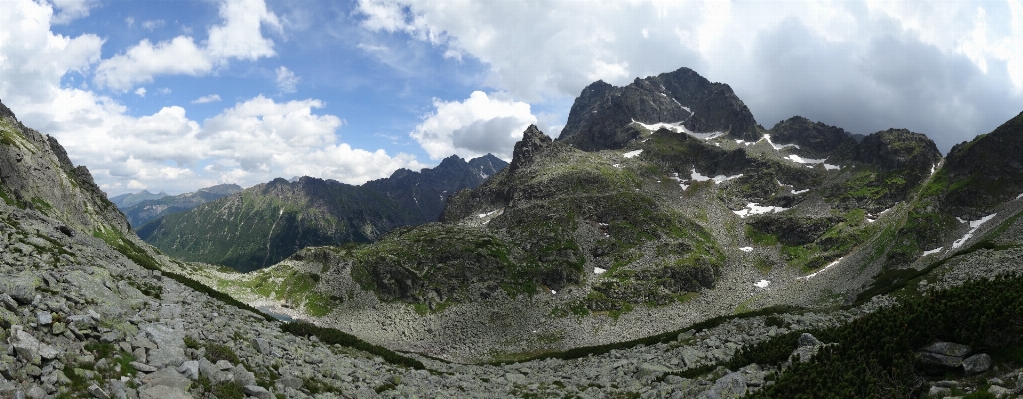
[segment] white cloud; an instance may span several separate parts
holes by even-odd
[[[494,98],[480,91],[475,91],[464,102],[434,100],[435,112],[427,116],[410,135],[414,139],[425,149],[432,159],[440,159],[456,153],[464,158],[472,158],[491,153],[506,160],[510,160],[514,143],[522,138],[522,133],[529,124],[536,123],[537,119],[531,114],[530,105],[526,103]]]
[[[324,106],[322,102],[311,99],[278,103],[262,96],[243,101],[201,122],[190,119],[184,108],[177,106],[164,107],[152,115],[129,116],[127,107],[110,98],[83,89],[62,86],[61,81],[70,71],[86,71],[100,60],[101,39],[94,35],[83,35],[73,38],[53,34],[50,30],[51,9],[47,4],[24,0],[10,3],[0,15],[0,77],[0,97],[26,125],[53,136],[65,147],[73,163],[87,165],[99,185],[114,194],[146,188],[184,192],[219,183],[235,183],[248,186],[283,176],[308,175],[356,184],[387,176],[400,167],[415,169],[425,167],[411,155],[362,150],[338,141],[336,131],[344,125],[344,120],[332,115],[318,115],[314,111]],[[220,101],[219,95],[211,94],[195,101]]]
[[[201,104],[221,101],[221,97],[217,94],[213,94],[211,95],[203,96],[195,100],[191,101],[192,104]]]
[[[126,92],[136,84],[152,82],[155,75],[176,74],[198,76],[210,73],[215,66],[225,63],[231,59],[253,60],[263,57],[274,57],[273,41],[263,37],[261,29],[264,25],[276,31],[281,32],[281,26],[275,14],[268,10],[263,0],[226,0],[221,3],[220,14],[224,21],[223,25],[212,26],[208,32],[208,39],[200,47],[191,36],[178,36],[170,40],[153,44],[146,38],[124,52],[102,61],[97,68],[94,79],[99,86]],[[151,21],[142,24],[149,30],[158,25],[147,26]]]
[[[76,19],[88,16],[91,8],[95,6],[98,1],[92,0],[51,0],[55,8],[59,11],[50,22],[54,24],[65,24]]]
[[[133,27],[135,23],[135,19],[134,18],[129,16],[125,18],[125,21],[129,28]]]
[[[276,71],[276,82],[278,90],[283,93],[294,93],[296,90],[296,86],[301,79],[294,74],[295,73],[282,66],[280,66]]]
[[[141,26],[145,29],[151,31],[156,29],[161,28],[167,23],[162,19],[157,20],[147,20],[143,22]]]
[[[143,87],[140,87],[134,91],[135,94],[139,96],[144,98],[146,94],[147,90]]]
[[[1023,99],[1023,0],[921,3],[912,1],[871,0],[842,2],[792,1],[788,2],[648,1],[607,2],[598,7],[586,2],[505,2],[479,1],[435,2],[424,0],[359,0],[357,11],[364,18],[360,25],[371,32],[405,33],[414,39],[436,45],[439,51],[451,57],[471,56],[483,62],[487,69],[484,83],[519,100],[542,104],[576,97],[586,85],[599,78],[615,85],[629,84],[633,79],[689,67],[711,80],[728,83],[767,127],[796,113],[862,134],[894,127],[905,127],[931,135],[942,149],[985,132],[1018,113]],[[903,59],[907,53],[928,58],[915,64]]]
[[[121,91],[126,91],[138,83],[152,83],[154,75],[167,74],[202,75],[210,72],[213,67],[213,62],[202,49],[197,46],[191,37],[179,36],[170,41],[160,42],[154,46],[148,39],[144,39],[137,45],[131,48],[124,53],[102,61],[97,67],[95,78],[97,84]]]

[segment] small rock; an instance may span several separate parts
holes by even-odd
[[[198,380],[199,376],[199,361],[191,360],[182,363],[177,369],[177,371],[186,377],[194,380]]]
[[[287,388],[290,388],[298,390],[303,386],[303,381],[299,378],[291,376],[286,376],[277,380],[277,384]]]
[[[194,399],[190,394],[183,390],[173,388],[167,386],[159,385],[157,386],[151,386],[142,388],[139,394],[140,399]]]
[[[42,325],[40,326],[45,326],[49,325],[53,323],[52,314],[47,311],[39,311],[36,313],[37,319],[37,324]]]
[[[129,363],[138,371],[145,373],[151,373],[157,371],[157,368],[141,362],[137,361],[133,361]]]
[[[111,399],[109,395],[101,388],[94,384],[88,387],[87,390],[92,396],[98,399]]]
[[[951,389],[946,387],[933,386],[929,388],[928,394],[930,397],[941,398],[951,395]]]
[[[249,385],[244,387],[244,391],[247,396],[254,397],[258,399],[273,399],[274,397],[271,393],[264,388],[259,386],[253,385]]]
[[[798,340],[798,347],[814,347],[822,344],[821,342],[815,338],[812,334],[808,333],[803,333]]]
[[[993,385],[988,388],[987,392],[999,398],[1007,397],[1013,395],[1015,391],[997,385]]]
[[[265,355],[269,355],[273,352],[269,342],[262,338],[256,338],[252,340],[252,345],[258,353]]]
[[[64,323],[56,322],[58,323],[54,323],[51,327],[51,331],[53,335],[59,335],[63,334],[67,331],[66,327]]]

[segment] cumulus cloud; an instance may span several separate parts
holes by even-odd
[[[253,60],[263,57],[275,56],[273,41],[262,36],[261,27],[265,26],[278,32],[282,30],[277,16],[267,9],[263,0],[224,0],[220,7],[220,15],[224,22],[209,29],[207,39],[201,46],[190,36],[178,36],[170,40],[153,44],[146,38],[124,52],[102,61],[97,67],[94,79],[99,86],[126,92],[136,84],[152,82],[155,76],[172,74],[198,76],[210,73],[215,66],[225,63],[231,59]],[[149,30],[158,26],[147,26],[148,21],[142,25]]]
[[[211,95],[203,96],[195,100],[191,101],[192,104],[201,104],[221,101],[221,97],[217,94],[213,94]]]
[[[143,87],[140,87],[134,91],[135,94],[139,96],[144,98],[146,94],[147,90]]]
[[[795,113],[858,133],[869,133],[891,127],[905,127],[930,135],[944,151],[957,142],[988,131],[1020,111],[1019,104],[1023,104],[1023,3],[1019,0],[928,3],[868,0],[833,3],[804,1],[735,3],[715,1],[669,2],[646,1],[612,2],[596,7],[584,2],[498,2],[482,1],[434,2],[423,0],[359,0],[362,27],[373,32],[402,33],[431,44],[450,57],[472,56],[487,65],[486,85],[537,105],[577,96],[586,85],[598,79],[621,86],[635,79],[688,66],[713,81],[728,82],[766,127]]]
[[[297,84],[301,80],[295,74],[284,66],[280,66],[276,71],[276,82],[278,90],[283,93],[295,93]]]
[[[73,163],[87,165],[101,188],[115,194],[147,188],[183,192],[220,183],[235,183],[248,186],[284,176],[308,175],[356,184],[390,175],[397,167],[416,169],[426,167],[409,154],[389,154],[383,150],[369,151],[354,148],[337,140],[337,132],[346,123],[340,117],[316,113],[324,104],[314,99],[280,102],[261,96],[242,101],[203,121],[192,120],[181,106],[165,107],[150,115],[130,116],[125,105],[94,92],[62,85],[62,78],[72,71],[85,71],[100,62],[101,39],[94,35],[82,35],[74,38],[53,34],[50,30],[51,8],[47,4],[24,0],[10,3],[0,15],[0,82],[0,97],[26,125],[57,138],[69,153]],[[197,98],[196,103],[221,101],[217,94]],[[146,93],[141,86],[136,93]]]
[[[51,23],[56,24],[66,24],[73,20],[88,16],[91,8],[95,7],[97,0],[52,0],[54,6],[59,12],[52,18]]]
[[[410,135],[425,149],[432,159],[441,159],[455,153],[464,158],[473,158],[491,153],[505,160],[510,160],[514,143],[520,139],[523,132],[528,125],[538,121],[531,113],[528,103],[496,98],[480,91],[475,91],[463,102],[434,100],[435,112],[426,116]]]

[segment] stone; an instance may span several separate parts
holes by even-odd
[[[38,311],[36,314],[37,325],[45,326],[49,325],[53,323],[52,314],[47,311]]]
[[[131,352],[134,357],[135,357],[136,361],[143,363],[147,363],[147,357],[146,352],[144,348],[136,348],[135,350]]]
[[[987,392],[999,398],[1010,397],[1008,396],[1014,395],[1015,391],[998,385],[993,385],[988,388]]]
[[[172,368],[167,367],[159,370],[151,374],[145,375],[139,379],[144,383],[153,386],[164,386],[171,387],[178,390],[187,391],[191,386],[191,380],[182,375]]]
[[[960,357],[949,356],[930,352],[917,352],[916,357],[917,363],[926,368],[957,368],[962,365],[963,359]]]
[[[259,353],[264,355],[268,355],[272,354],[272,349],[268,341],[262,338],[254,338],[252,341],[252,345],[255,350]]]
[[[938,354],[951,357],[964,357],[970,354],[972,350],[969,346],[965,345],[948,342],[937,342],[920,349],[920,351]]]
[[[41,364],[42,359],[39,352],[40,342],[23,329],[21,325],[15,325],[11,327],[12,332],[9,338],[9,342],[19,357],[29,363],[37,365]]]
[[[145,373],[150,373],[154,372],[158,370],[157,368],[141,362],[137,361],[133,361],[129,363],[138,371]]]
[[[254,397],[258,399],[274,399],[274,396],[268,391],[264,388],[259,386],[253,385],[248,385],[244,387],[244,391],[247,396]]]
[[[19,304],[24,305],[29,305],[35,300],[35,294],[34,287],[23,284],[18,284],[12,287],[11,287],[7,294]]]
[[[94,384],[88,387],[87,390],[94,398],[101,399],[111,399],[109,395],[101,388]]]
[[[927,394],[931,397],[944,398],[942,397],[950,396],[952,392],[950,388],[937,386],[931,386]]]
[[[244,386],[252,385],[256,385],[256,379],[253,373],[246,370],[243,365],[239,364],[234,367],[231,371],[234,381]]]
[[[812,334],[808,333],[802,333],[798,340],[798,347],[812,347],[816,346],[821,345],[821,342],[815,338]]]
[[[151,349],[156,349],[157,345],[142,334],[140,334],[131,339],[131,345],[136,348]]]
[[[51,327],[51,331],[53,335],[59,335],[63,334],[67,331],[66,327],[64,323],[56,322]]]
[[[737,398],[745,395],[747,391],[747,387],[745,377],[739,372],[732,372],[716,380],[710,390],[699,396],[702,398]]]
[[[0,295],[0,303],[2,303],[5,308],[11,311],[17,311],[18,306],[18,302],[17,302],[11,297],[5,293]]]
[[[962,361],[963,370],[968,374],[975,374],[984,372],[991,368],[992,364],[992,360],[990,356],[986,354],[978,354],[969,357]]]
[[[32,386],[25,395],[26,398],[35,399],[46,399],[48,396],[45,390],[41,387],[37,386]],[[106,398],[99,398],[102,399],[108,399]]]
[[[194,399],[191,395],[185,391],[162,385],[152,386],[144,387],[139,391],[139,399]]]
[[[161,368],[165,366],[177,366],[186,360],[184,349],[184,333],[180,331],[163,324],[147,324],[142,329],[148,337],[158,348],[148,350],[147,363],[155,367]]]
[[[194,360],[190,360],[182,363],[177,369],[177,371],[186,377],[194,380],[198,380],[200,371],[199,366],[199,361]]]
[[[525,375],[518,373],[506,373],[504,377],[508,382],[513,383],[517,383],[521,384],[526,382],[526,378]]]

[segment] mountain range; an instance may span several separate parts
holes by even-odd
[[[115,203],[127,217],[129,222],[136,229],[151,220],[173,213],[183,212],[194,208],[200,205],[241,191],[241,187],[235,184],[222,184],[201,189],[194,192],[186,193],[174,196],[168,195],[162,192],[158,195],[153,195],[144,190],[136,194],[123,194],[110,199]]]
[[[359,186],[350,185],[331,180],[303,177],[294,182],[278,179],[213,199],[185,211],[161,216],[139,227],[137,231],[141,238],[166,253],[184,260],[224,265],[242,271],[250,271],[273,265],[307,246],[338,245],[348,242],[370,242],[396,227],[422,224],[437,220],[448,197],[459,190],[475,187],[504,167],[507,163],[491,155],[467,161],[455,156],[444,159],[438,166],[417,172],[405,169],[396,170],[390,177],[371,181]],[[143,202],[138,205],[143,210],[164,206]],[[125,212],[130,218],[139,213],[139,207]],[[165,202],[169,197],[156,201]]]

